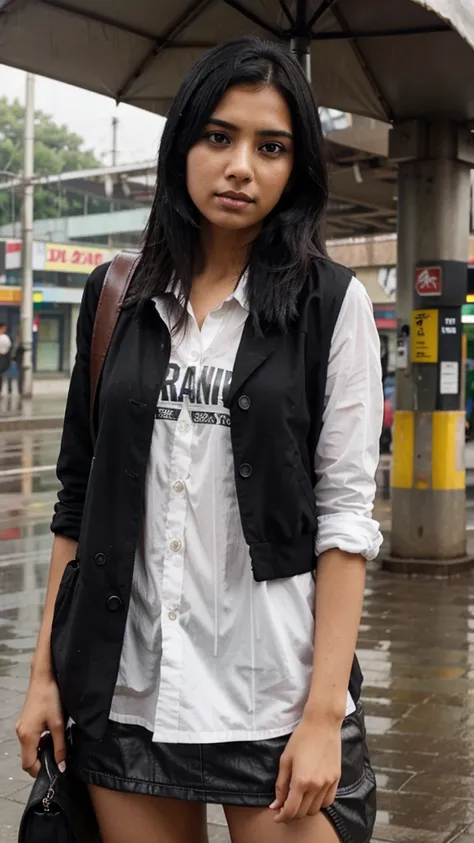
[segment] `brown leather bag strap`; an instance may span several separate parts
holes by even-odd
[[[107,272],[101,292],[95,317],[91,344],[90,363],[90,423],[92,438],[95,439],[94,424],[94,414],[97,390],[100,377],[107,353],[125,297],[140,256],[135,253],[122,252],[113,259]]]

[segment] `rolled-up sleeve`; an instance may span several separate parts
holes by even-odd
[[[363,285],[355,277],[349,285],[332,337],[328,368],[323,424],[315,456],[316,485],[315,489],[318,519],[317,555],[333,548],[364,556],[369,561],[377,557],[382,541],[379,525],[372,517],[376,489],[375,476],[379,458],[379,444],[383,415],[383,396],[379,339],[374,319],[372,304]]]
[[[77,347],[75,362],[71,378],[66,406],[60,450],[57,465],[57,476],[61,485],[51,524],[51,531],[79,542],[84,505],[93,454],[93,445],[91,435],[89,417],[90,389],[90,349],[95,316],[100,293],[108,265],[103,265],[94,270],[86,282],[77,325],[76,341]]]

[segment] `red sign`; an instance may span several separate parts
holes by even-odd
[[[415,291],[420,296],[437,296],[441,295],[442,289],[442,268],[438,266],[432,266],[430,267],[419,267],[416,269],[415,282]]]

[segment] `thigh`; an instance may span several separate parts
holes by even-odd
[[[267,808],[253,808],[224,806],[227,821],[232,843],[261,843],[265,841],[273,843],[340,843],[340,838],[326,816],[322,813],[294,821],[288,824],[278,824],[274,822],[274,813]]]
[[[133,839],[139,843],[207,843],[206,816],[206,807],[203,803],[191,802],[112,790],[90,784],[89,788],[101,835],[102,843],[130,843]]]

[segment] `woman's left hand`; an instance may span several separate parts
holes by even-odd
[[[341,722],[323,717],[304,717],[293,733],[281,757],[278,778],[276,784],[276,800],[269,806],[275,813],[275,822],[284,823],[310,815],[316,815],[321,809],[329,806],[334,802],[338,785],[341,775],[341,757],[342,753],[341,732]]]

